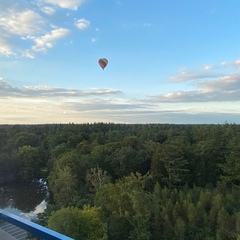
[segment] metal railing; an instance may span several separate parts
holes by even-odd
[[[64,235],[47,228],[30,221],[8,212],[0,209],[0,219],[1,219],[19,227],[33,234],[34,235],[43,239],[50,240],[74,240]]]

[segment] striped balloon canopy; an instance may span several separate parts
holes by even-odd
[[[100,66],[103,70],[104,70],[104,69],[107,65],[108,64],[108,60],[105,58],[101,58],[101,60],[100,58],[98,62]]]

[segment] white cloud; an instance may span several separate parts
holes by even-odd
[[[70,31],[65,27],[57,26],[54,23],[54,19],[49,17],[57,13],[58,7],[72,10],[76,10],[85,1],[81,0],[43,0],[23,1],[20,5],[18,0],[14,0],[2,1],[0,0],[0,51],[0,55],[8,57],[12,56],[34,58],[37,51],[38,52],[45,52],[54,46],[56,41],[66,36]],[[89,26],[90,22],[84,19],[81,19],[76,22],[79,29],[84,29]]]
[[[203,79],[208,80],[214,79],[226,76],[231,75],[231,73],[232,69],[236,69],[238,71],[240,67],[240,60],[234,60],[236,61],[228,62],[224,61],[219,64],[215,65],[206,65],[202,68],[199,70],[195,70],[181,71],[180,74],[171,77],[170,80],[172,82],[183,82],[193,80],[199,80]],[[227,67],[229,71],[228,72],[230,73],[227,73],[226,69]],[[224,70],[224,74],[223,72]]]
[[[219,102],[223,103],[230,102],[235,103],[240,102],[240,72],[226,71],[225,67],[232,67],[228,70],[232,70],[231,68],[235,68],[238,70],[240,63],[240,59],[232,62],[224,62],[219,65],[211,66],[213,65],[205,65],[208,66],[204,69],[195,71],[193,70],[187,72],[183,71],[178,75],[171,77],[170,80],[171,83],[177,85],[174,89],[180,89],[175,91],[169,92],[165,94],[158,94],[149,96],[148,102],[155,103],[185,103],[189,104],[194,103],[213,103]],[[214,71],[218,70],[218,72],[212,72]]]
[[[183,102],[187,103],[200,102],[236,102],[240,101],[240,73],[234,73],[236,74],[231,74],[221,77],[214,79],[215,75],[212,78],[207,75],[197,75],[191,74],[193,75],[182,74],[185,76],[178,76],[178,80],[188,80],[197,79],[197,81],[191,82],[190,85],[197,87],[197,90],[182,90],[171,92],[166,94],[162,94],[150,96],[150,102],[159,103],[163,102],[167,103],[178,103]]]
[[[151,96],[150,98],[151,98],[150,102],[159,103],[187,103],[208,102],[236,102],[240,102],[240,90],[232,91],[221,92],[219,91],[209,91],[200,90],[196,91],[178,91],[166,94],[160,95]]]
[[[207,91],[221,91],[225,93],[225,92],[230,91],[236,91],[240,90],[240,74],[238,73],[234,74],[233,74],[226,76],[225,76],[216,80],[212,80],[201,82],[195,83],[196,86]]]
[[[61,88],[46,86],[27,86],[20,88],[14,88],[8,83],[1,78],[0,79],[0,98],[6,98],[4,97],[13,98],[45,98],[55,97],[68,98],[70,97],[73,98],[92,96],[96,96],[113,95],[120,94],[121,92],[117,90],[107,89],[92,89],[88,90],[70,89]]]
[[[40,0],[43,2],[58,6],[59,7],[72,10],[77,10],[80,5],[85,1],[83,0]]]
[[[87,29],[90,25],[90,21],[87,20],[83,18],[81,19],[79,19],[75,21],[75,25],[78,29],[83,30]]]
[[[216,73],[208,73],[204,72],[190,73],[183,72],[178,75],[172,77],[169,79],[173,82],[182,82],[192,80],[200,79],[204,79],[217,78],[221,76],[222,76],[222,74]]]
[[[48,15],[54,15],[56,11],[54,8],[47,6],[45,6],[41,8],[41,11]]]
[[[0,77],[0,90],[2,90],[6,89],[4,90],[8,89],[12,89],[11,85],[3,80],[4,79]]]
[[[185,103],[204,102],[230,102],[228,101],[235,102],[240,102],[240,90],[230,91],[210,91],[200,90],[197,90],[193,91],[178,91],[166,94],[160,95],[151,96],[150,98],[150,102],[159,103]]]
[[[73,122],[77,123],[96,122],[111,122],[134,123],[151,123],[155,122],[162,123],[166,122],[177,123],[212,123],[239,122],[240,115],[238,101],[240,94],[237,83],[239,78],[233,74],[228,78],[224,78],[216,80],[218,85],[224,84],[225,81],[229,86],[225,85],[221,87],[213,89],[214,83],[206,82],[201,86],[201,90],[195,91],[178,91],[167,94],[153,96],[148,99],[128,99],[115,97],[122,92],[117,90],[107,89],[91,89],[85,90],[60,88],[48,86],[27,86],[19,88],[14,88],[0,77],[0,124],[5,123],[12,124],[16,123],[20,124],[55,123],[66,123]],[[225,91],[225,94],[229,96],[222,99],[224,91],[220,91],[220,89],[231,89],[231,83],[235,84],[236,91],[233,95],[232,91]],[[227,99],[232,100],[226,103]],[[217,100],[219,102],[210,102]]]
[[[32,35],[41,32],[45,24],[44,20],[40,15],[33,11],[29,9],[27,9],[20,11],[16,9],[8,9],[5,11],[1,11],[0,16],[0,25],[5,32],[12,35],[21,35],[19,36]]]
[[[120,109],[132,109],[134,106],[126,102],[124,103],[118,102],[115,97],[111,98],[111,96],[115,96],[121,92],[117,90],[107,89],[87,89],[89,90],[71,89],[59,88],[47,86],[27,86],[20,88],[15,88],[0,78],[0,117],[0,124],[5,123],[30,123],[75,122],[81,121],[86,122],[91,121],[89,117],[99,111],[106,111],[103,118],[107,117],[108,110],[114,111],[116,110],[120,112]],[[89,97],[91,97],[91,101],[89,101]]]
[[[49,33],[40,37],[35,38],[34,40],[35,44],[31,49],[35,52],[45,52],[48,48],[52,48],[53,47],[53,43],[57,40],[61,38],[62,38],[68,34],[69,34],[70,30],[63,28],[58,28],[60,29],[55,29],[53,30]]]
[[[203,69],[207,71],[208,70],[210,70],[214,68],[214,67],[210,65],[206,65],[206,67],[205,65]]]
[[[239,68],[240,66],[240,60],[236,60],[232,62],[225,62],[225,61],[221,63],[221,66],[224,67],[232,67]]]
[[[1,38],[1,35],[0,38],[0,55],[10,56],[11,55],[15,55],[15,54],[12,49],[13,47],[9,41],[6,40],[8,39]]]

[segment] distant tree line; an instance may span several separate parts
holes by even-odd
[[[0,184],[18,181],[28,182],[42,177],[47,179],[52,197],[44,213],[39,214],[39,223],[76,239],[105,239],[116,240],[125,239],[150,240],[173,239],[226,240],[240,239],[240,126],[235,124],[211,125],[138,124],[137,124],[94,123],[96,124],[58,124],[36,125],[0,125]]]

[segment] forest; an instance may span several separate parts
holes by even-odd
[[[223,124],[209,125],[153,124],[130,124],[96,123],[76,124],[19,125],[0,125],[0,185],[12,182],[29,182],[44,177],[48,182],[50,197],[46,210],[38,215],[37,223],[62,233],[77,240],[121,240],[125,239],[144,240],[240,240],[240,125],[227,123]]]

